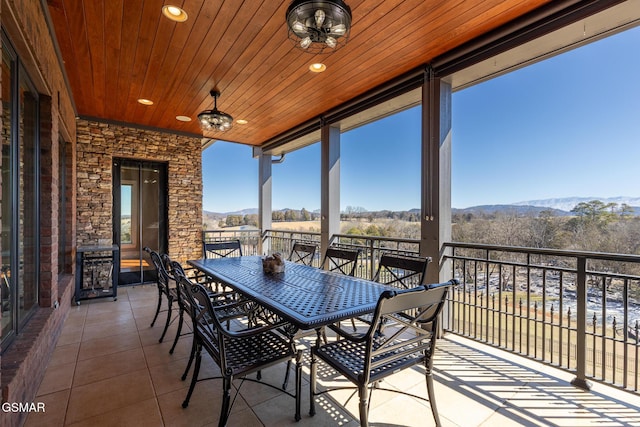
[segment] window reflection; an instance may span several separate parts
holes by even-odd
[[[0,95],[2,100],[2,131],[1,135],[2,149],[0,182],[2,190],[0,202],[0,220],[1,224],[0,253],[1,260],[0,283],[2,338],[10,337],[14,329],[12,302],[10,282],[10,270],[12,231],[11,186],[11,102],[12,96],[10,80],[7,76],[11,76],[11,66],[12,60],[4,47],[2,51],[1,87]]]
[[[38,95],[7,40],[3,38],[2,43],[1,97],[2,101],[2,140],[1,181],[2,195],[0,201],[0,221],[2,233],[0,240],[0,258],[1,263],[0,276],[2,335],[2,349],[5,349],[36,308],[38,303],[39,279],[39,206],[38,202],[39,188],[39,110]]]

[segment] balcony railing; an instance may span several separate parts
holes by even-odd
[[[521,248],[455,243],[445,244],[452,250],[443,259],[443,265],[450,266],[452,276],[460,280],[460,284],[450,296],[447,330],[574,372],[576,385],[586,386],[589,379],[610,383],[627,390],[638,391],[640,376],[639,365],[640,337],[640,256]]]
[[[451,294],[445,321],[446,330],[564,369],[575,374],[574,384],[586,388],[590,379],[612,384],[625,390],[638,392],[640,385],[640,256],[497,246],[459,243],[447,243],[445,253],[439,263],[446,277],[456,277],[461,283]],[[381,253],[418,254],[419,240],[338,234],[333,236],[330,244],[362,250],[356,276],[371,279],[375,272]],[[268,229],[263,233],[257,230],[205,231],[204,239],[223,240],[237,238],[241,240],[244,254],[259,254],[259,242],[272,253],[278,251],[288,256],[294,241],[313,242],[320,246],[320,233]],[[313,265],[320,266],[321,254],[317,253]],[[437,259],[429,268],[438,268]]]

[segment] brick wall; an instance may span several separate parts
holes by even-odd
[[[41,150],[40,154],[41,176],[41,273],[39,309],[0,359],[0,382],[3,402],[33,402],[38,388],[70,307],[74,289],[73,282],[75,247],[90,243],[111,243],[112,229],[112,157],[123,157],[165,162],[168,166],[168,251],[180,261],[201,256],[202,192],[200,139],[118,125],[76,120],[71,94],[67,88],[42,9],[44,2],[33,0],[7,0],[0,3],[2,25],[29,75],[41,96]],[[62,271],[58,271],[58,243],[62,237],[59,227],[59,139],[60,135],[67,140],[66,182],[70,189],[65,191],[66,201],[64,250],[68,260]],[[0,427],[19,426],[24,421],[25,413],[0,415]]]
[[[25,0],[8,0],[1,2],[0,14],[2,26],[22,63],[41,96],[40,150],[41,182],[40,218],[41,228],[40,265],[28,267],[40,269],[39,308],[10,346],[0,357],[0,382],[2,402],[33,402],[45,370],[69,309],[73,290],[73,265],[70,259],[62,275],[57,271],[59,231],[57,227],[58,195],[56,188],[58,181],[58,134],[62,133],[68,138],[70,148],[75,147],[75,115],[70,94],[67,89],[41,7],[41,1]],[[0,418],[0,427],[21,425],[27,413],[1,413]],[[1,134],[6,135],[9,130],[4,124],[7,120],[0,120]],[[7,87],[9,76],[1,74],[2,87]],[[75,229],[75,222],[66,231],[73,233]],[[74,192],[73,188],[67,197],[73,198]],[[75,166],[75,158],[71,158],[69,163]],[[66,239],[69,245],[73,245],[73,240]],[[76,205],[72,201],[71,210]]]
[[[201,256],[202,203],[201,144],[200,139],[122,125],[82,120],[77,120],[77,246],[90,245],[111,245],[113,232],[112,214],[113,198],[112,178],[113,158],[118,157],[168,163],[168,252],[175,258],[181,261]]]

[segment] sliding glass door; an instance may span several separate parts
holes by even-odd
[[[120,272],[119,285],[137,284],[155,280],[155,270],[149,256],[143,248],[148,247],[161,253],[166,252],[167,240],[167,193],[166,164],[162,163],[127,159],[115,159],[114,164],[114,211],[113,215],[114,233],[114,239],[120,248]]]

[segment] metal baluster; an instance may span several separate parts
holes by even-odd
[[[617,345],[616,346],[617,336],[617,322],[615,317],[613,317],[612,325],[613,327],[613,331],[612,335],[613,339],[612,362],[612,383],[616,384],[615,383],[616,371],[616,361],[617,353],[616,349]]]
[[[594,312],[592,319],[593,334],[592,343],[593,350],[591,351],[593,352],[592,359],[592,374],[595,378],[596,372],[596,363],[597,353],[596,349],[597,335],[597,317],[595,311]]]
[[[550,310],[551,317],[550,338],[550,363],[553,364],[554,354],[553,347],[554,349],[554,306],[552,303]]]
[[[538,327],[538,310],[537,301],[534,301],[534,343],[535,341],[534,350],[534,358],[538,358],[538,353],[537,351],[538,347],[537,343],[538,343],[537,337]]]
[[[569,370],[570,368],[570,362],[571,356],[570,358],[571,350],[571,307],[568,307],[567,316],[567,365],[566,365]]]

